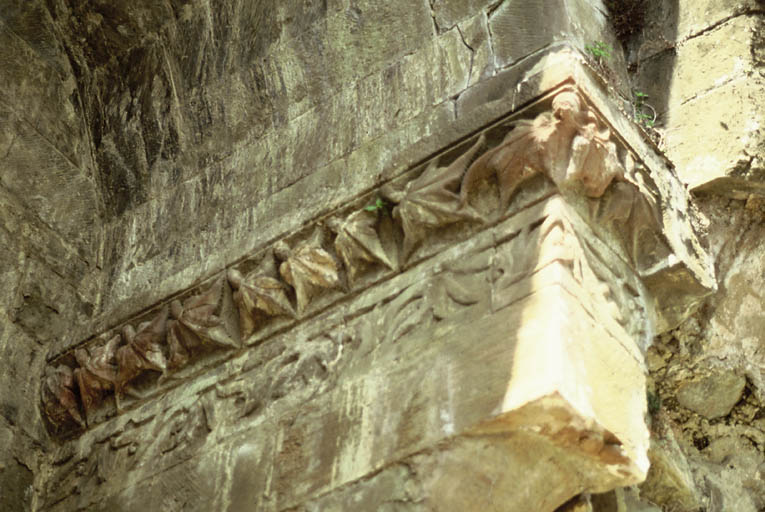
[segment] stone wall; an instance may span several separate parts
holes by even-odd
[[[709,221],[707,234],[720,288],[691,319],[674,331],[658,338],[647,359],[658,410],[655,420],[654,474],[649,475],[643,494],[669,509],[758,511],[765,507],[765,399],[762,324],[763,232],[763,124],[765,120],[762,97],[765,90],[762,35],[765,24],[765,4],[755,1],[697,2],[660,2],[647,9],[644,28],[627,43],[636,88],[647,93],[657,109],[657,140],[695,195],[696,203]]]
[[[184,510],[551,510],[579,493],[579,506],[603,510],[759,510],[764,506],[765,448],[762,313],[762,122],[764,8],[760,1],[551,2],[419,0],[414,2],[177,0],[104,3],[90,0],[0,1],[0,59],[5,70],[0,79],[0,226],[3,293],[0,297],[0,349],[3,355],[0,432],[12,447],[0,462],[0,509],[39,510]],[[421,253],[408,264],[379,255],[408,251],[406,225],[391,215],[402,199],[384,188],[410,182],[431,164],[447,169],[484,133],[482,152],[499,144],[511,125],[550,109],[549,96],[566,83],[576,85],[618,144],[621,166],[640,161],[643,193],[649,189],[667,215],[659,224],[634,214],[631,221],[661,233],[626,246],[618,228],[576,227],[579,239],[601,240],[617,254],[606,264],[609,284],[634,271],[643,312],[626,306],[624,290],[605,293],[591,330],[621,318],[639,363],[623,395],[633,407],[620,413],[614,396],[588,395],[600,425],[596,429],[561,404],[506,413],[510,427],[492,424],[517,348],[496,325],[532,325],[533,300],[503,311],[442,288],[443,274],[457,273],[458,288],[494,294],[464,280],[502,244],[484,242],[462,210],[455,225],[424,244],[444,252],[443,262]],[[126,347],[125,325],[139,331],[178,298],[186,308],[217,279],[236,268],[245,276],[283,276],[265,263],[280,240],[295,254],[318,228],[325,236],[320,245],[336,258],[339,282],[304,309],[294,280],[281,283],[299,320],[278,317],[253,337],[233,335],[241,349],[193,349],[191,362],[166,379],[150,372],[137,383],[142,398],[128,398],[119,412],[109,390],[91,412],[84,410],[76,383],[70,386],[88,428],[71,418],[53,426],[37,406],[51,389],[43,375],[61,365],[77,369],[74,348],[91,351],[109,337]],[[510,436],[545,416],[548,407],[560,412],[583,438],[546,447],[561,476],[549,493],[533,474],[556,474],[551,466],[517,474],[507,471],[509,456],[518,467],[535,467],[522,447],[540,439]],[[374,224],[384,244],[362,258],[369,266],[357,281],[337,242],[337,222],[359,211],[389,219],[392,225]],[[607,476],[587,452],[589,439],[602,450],[618,441],[635,465],[617,480]],[[651,469],[641,487],[621,489],[640,480],[643,394],[642,357],[647,365]],[[509,212],[520,212],[554,193],[549,172],[515,195]],[[386,337],[363,333],[365,324],[384,326],[395,320],[404,326]],[[584,346],[571,352],[595,369],[604,364]],[[694,197],[689,201],[658,149],[664,152]],[[590,219],[562,186],[574,218]],[[614,423],[612,415],[628,417],[637,415],[630,429]],[[718,291],[701,301],[714,288],[706,250],[714,261]],[[465,324],[487,333],[476,346]],[[527,501],[513,483],[529,477]],[[582,478],[565,477],[567,464],[581,469]],[[449,257],[476,264],[456,271]],[[426,288],[397,303],[420,280]],[[595,43],[611,48],[605,58],[592,51]],[[492,223],[492,241],[508,236]],[[483,394],[465,384],[487,381]],[[670,255],[683,265],[659,266]],[[475,488],[458,485],[467,473]],[[656,122],[635,115],[656,112]],[[613,185],[602,204],[617,196]]]

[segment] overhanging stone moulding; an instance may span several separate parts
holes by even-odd
[[[371,345],[407,347],[405,340],[427,334],[445,347],[473,329],[483,329],[487,339],[463,349],[479,361],[486,356],[474,347],[499,350],[496,364],[512,369],[487,383],[487,398],[461,397],[464,411],[445,414],[437,435],[423,436],[434,443],[457,434],[479,439],[502,432],[542,451],[566,452],[560,467],[579,476],[570,485],[595,491],[640,481],[647,471],[643,352],[654,335],[678,323],[715,287],[710,264],[693,232],[687,193],[662,161],[625,143],[597,90],[584,89],[569,81],[423,164],[277,242],[151,310],[52,359],[43,378],[41,407],[52,435],[67,440],[97,430],[102,439],[122,415],[141,415],[139,406],[165,394],[178,393],[184,383],[212,378],[208,368],[233,368],[220,378],[236,381],[244,373],[229,363],[273,339],[287,339],[337,308],[358,337]],[[469,380],[481,377],[476,362],[447,360],[440,351],[430,347],[410,356],[414,362],[428,354]],[[419,447],[406,445],[388,457],[399,457]],[[394,388],[380,399],[395,402]],[[362,377],[343,386],[364,386]],[[361,478],[350,470],[339,478]],[[379,371],[384,372],[389,362],[382,358]]]

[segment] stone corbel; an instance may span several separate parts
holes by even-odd
[[[529,473],[517,488],[518,495],[537,494],[535,499],[508,510],[527,510],[539,505],[539,498],[554,486],[559,504],[578,491],[597,492],[642,482],[648,471],[644,352],[654,336],[680,323],[715,286],[712,267],[699,242],[689,219],[694,218],[684,189],[668,168],[647,168],[634,148],[627,147],[581,89],[565,88],[552,96],[549,109],[530,120],[515,121],[499,144],[484,151],[467,169],[461,188],[462,205],[480,208],[488,182],[495,182],[499,206],[497,242],[492,259],[492,307],[498,323],[504,318],[521,323],[509,332],[508,343],[512,345],[511,378],[495,391],[505,395],[484,420],[467,430],[472,437],[507,435],[521,441],[508,452],[508,464],[523,464],[530,452],[537,458],[554,458],[557,475]],[[541,176],[556,191],[527,210],[503,220],[521,195]]]
[[[567,81],[529,108],[537,115],[515,113],[363,197],[220,272],[207,286],[186,290],[180,299],[164,301],[148,315],[98,337],[53,360],[43,381],[42,406],[53,432],[66,436],[80,434],[108,396],[120,399],[129,382],[142,382],[152,395],[161,392],[166,372],[176,382],[184,378],[182,369],[212,356],[223,359],[267,341],[276,332],[289,332],[341,302],[348,304],[365,291],[409,280],[413,285],[358,309],[360,345],[405,347],[408,338],[447,332],[442,358],[453,352],[485,357],[477,346],[497,355],[480,365],[469,357],[443,360],[463,381],[451,383],[456,411],[441,436],[508,440],[508,465],[532,453],[556,459],[555,475],[526,474],[513,484],[520,489],[554,489],[549,502],[559,504],[581,491],[599,492],[641,481],[647,472],[647,444],[644,351],[655,335],[681,322],[714,287],[713,270],[695,234],[689,197],[669,167],[643,147],[628,144],[613,115],[597,107],[601,99]],[[531,510],[539,502],[519,503],[517,510]],[[481,385],[480,400],[470,389]]]

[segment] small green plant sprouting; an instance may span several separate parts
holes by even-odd
[[[373,212],[378,211],[385,213],[387,212],[388,204],[383,199],[378,197],[375,202],[376,203],[363,207],[365,211]]]
[[[611,46],[606,43],[602,41],[595,41],[594,43],[585,45],[585,50],[591,54],[595,58],[599,61],[602,59],[609,59],[613,50]]]
[[[651,105],[646,102],[648,95],[640,91],[634,92],[635,98],[633,101],[633,112],[634,118],[637,123],[645,128],[650,129],[654,127],[657,115],[655,110]]]

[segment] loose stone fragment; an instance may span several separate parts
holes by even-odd
[[[678,402],[683,406],[709,419],[726,416],[740,399],[746,384],[746,379],[731,372],[720,372],[683,385],[678,391],[677,396]]]

